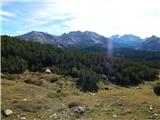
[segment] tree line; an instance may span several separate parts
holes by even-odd
[[[50,67],[53,72],[60,74],[69,75],[80,79],[76,81],[77,87],[83,91],[97,91],[99,88],[97,84],[98,81],[105,78],[102,76],[106,76],[108,80],[116,84],[124,86],[132,85],[136,85],[145,81],[146,80],[154,80],[157,75],[157,70],[152,66],[146,65],[145,61],[142,63],[130,61],[125,59],[117,58],[109,59],[106,54],[93,52],[89,52],[77,50],[65,50],[58,48],[54,47],[53,45],[47,44],[36,43],[20,40],[18,38],[7,36],[1,36],[1,52],[2,58],[1,56],[2,73],[9,73],[13,74],[18,73],[22,73],[27,70],[32,71],[41,71],[45,67]]]

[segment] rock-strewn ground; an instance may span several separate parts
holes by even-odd
[[[100,90],[96,93],[84,93],[80,91],[75,87],[75,81],[77,80],[70,77],[59,75],[54,74],[32,73],[25,73],[27,74],[15,75],[6,75],[1,79],[2,99],[2,111],[4,111],[8,109],[14,112],[8,116],[3,115],[3,112],[2,113],[2,120],[55,120],[89,120],[160,120],[160,97],[156,96],[153,91],[153,87],[158,80],[153,82],[147,82],[137,87],[133,87],[127,88],[116,86],[109,83],[108,82],[107,86],[111,86],[112,89],[106,90]],[[104,83],[99,83],[100,86],[105,85]]]

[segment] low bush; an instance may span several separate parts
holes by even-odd
[[[38,80],[28,79],[24,81],[26,83],[35,85],[40,86],[44,85],[43,84],[43,80]]]
[[[69,103],[68,106],[70,108],[72,108],[80,105],[80,103],[73,101]]]
[[[56,76],[54,77],[52,77],[50,81],[52,83],[54,83],[58,81],[58,77]]]
[[[160,96],[160,83],[157,83],[154,87],[153,89],[155,94],[159,96]]]

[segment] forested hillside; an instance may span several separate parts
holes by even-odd
[[[142,61],[140,62],[136,61],[136,62],[120,58],[108,58],[106,54],[92,52],[68,50],[64,50],[57,48],[53,47],[52,45],[36,43],[29,42],[20,40],[16,38],[7,36],[2,36],[1,44],[2,46],[2,73],[21,73],[27,70],[32,71],[41,71],[43,68],[48,67],[54,72],[60,74],[69,75],[73,77],[78,77],[77,83],[77,87],[84,91],[97,91],[99,88],[97,84],[98,81],[103,79],[123,86],[134,85],[144,82],[144,80],[154,80],[157,75],[157,71],[155,66],[151,66]]]
[[[152,61],[157,62],[155,61],[160,61],[160,52],[147,51],[143,51],[127,48],[113,48],[112,52],[113,56],[117,57],[126,58],[131,60],[146,61]],[[104,49],[100,44],[96,44],[98,45],[93,46],[83,49],[83,50],[87,51],[91,51],[101,53],[106,53],[108,51],[105,47]]]

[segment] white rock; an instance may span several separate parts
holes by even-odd
[[[50,112],[51,110],[52,109],[47,110]]]
[[[9,115],[13,114],[13,111],[9,109],[6,109],[4,112],[4,114],[7,116],[11,116]]]
[[[27,101],[27,99],[23,99],[23,101]]]
[[[54,114],[48,117],[51,118],[56,119],[57,118],[57,114],[56,113]]]
[[[154,116],[158,116],[158,114],[156,113],[154,113]]]
[[[26,120],[26,117],[21,117],[20,120]]]
[[[63,114],[61,115],[66,115],[66,112],[64,111],[60,112]]]
[[[115,118],[119,117],[118,116],[114,114],[112,117]]]
[[[153,107],[150,106],[149,109],[152,110],[153,110]]]
[[[51,73],[51,70],[50,69],[46,69],[45,72],[49,74]]]
[[[20,77],[22,80],[24,78],[21,74]]]
[[[76,112],[82,114],[86,112],[86,107],[80,106],[78,106],[74,108],[74,112]]]
[[[136,89],[141,89],[141,87],[136,87]]]
[[[4,78],[5,76],[5,75],[1,73],[1,78]]]

